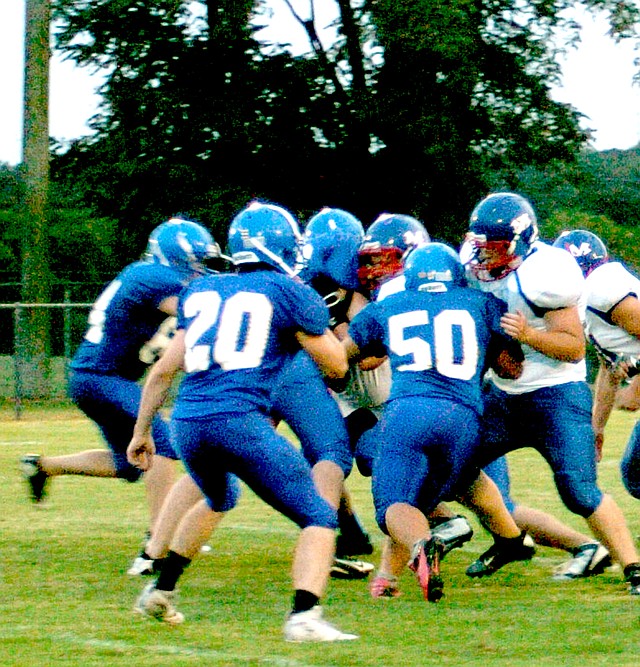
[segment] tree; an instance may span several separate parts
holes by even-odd
[[[560,73],[556,53],[577,37],[577,27],[565,13],[574,4],[568,0],[456,0],[447,4],[430,0],[380,0],[338,1],[338,40],[322,49],[310,0],[305,18],[297,17],[308,35],[309,52],[293,57],[282,44],[262,49],[251,34],[268,16],[254,13],[251,0],[189,3],[200,10],[197,19],[189,18],[187,4],[171,0],[53,0],[61,29],[57,36],[58,47],[81,64],[103,67],[111,73],[104,88],[105,105],[94,123],[96,137],[78,143],[55,163],[56,177],[82,180],[87,203],[105,216],[115,217],[138,243],[155,222],[178,209],[195,212],[222,238],[230,215],[251,196],[261,196],[281,202],[304,217],[326,203],[350,209],[367,222],[384,209],[421,216],[434,236],[458,241],[474,202],[499,180],[514,188],[521,167],[575,159],[587,135],[579,129],[577,111],[550,99],[549,89]],[[611,11],[612,29],[623,38],[636,37],[640,10],[632,0],[587,0],[586,6]]]
[[[24,188],[24,211],[21,217],[22,243],[22,301],[28,304],[41,304],[49,301],[50,291],[50,275],[48,265],[47,206],[49,179],[48,107],[49,27],[49,11],[48,0],[27,0],[26,7],[24,110],[24,154],[22,167]],[[35,398],[48,395],[49,355],[49,313],[47,309],[29,306],[16,312],[16,355],[21,364],[22,396]]]

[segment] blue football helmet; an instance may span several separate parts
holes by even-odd
[[[210,258],[222,258],[220,248],[211,235],[203,226],[192,220],[174,217],[156,227],[151,234],[148,241],[147,254],[154,262],[171,267],[183,274],[188,275],[195,273],[202,273],[206,272],[204,261]]]
[[[562,248],[567,251],[574,257],[581,269],[585,277],[592,271],[599,266],[608,261],[608,254],[606,246],[598,236],[591,232],[586,230],[563,231],[553,244],[556,247]]]
[[[228,235],[228,248],[234,265],[264,263],[290,275],[295,275],[301,265],[301,255],[302,237],[297,221],[289,211],[277,205],[257,201],[253,201],[235,216],[230,225]]]
[[[360,221],[350,213],[341,209],[325,207],[309,219],[306,227],[302,252],[305,264],[300,276],[306,283],[322,275],[329,278],[339,287],[349,290],[353,290],[359,287],[358,276],[358,251],[364,237],[364,229]]]
[[[529,253],[533,244],[538,238],[538,230],[535,212],[529,202],[522,196],[509,192],[499,192],[491,194],[480,201],[471,214],[469,228],[465,241],[470,244],[472,252],[468,267],[472,274],[480,281],[489,282],[502,279],[518,268]]]
[[[404,262],[408,254],[414,249],[430,242],[429,234],[422,223],[409,215],[385,213],[379,216],[369,228],[366,233],[358,253],[359,266],[358,273],[360,284],[370,291],[374,291],[383,283],[401,273],[404,268]]]
[[[406,289],[430,292],[444,292],[454,287],[461,287],[466,285],[465,272],[459,257],[455,250],[444,243],[433,242],[424,246],[417,248],[410,253],[406,259],[404,271]]]

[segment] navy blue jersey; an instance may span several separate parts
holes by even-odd
[[[351,322],[350,335],[363,353],[379,356],[389,354],[392,371],[392,386],[389,400],[401,397],[417,395],[452,400],[472,408],[480,413],[482,409],[480,385],[485,369],[485,358],[490,339],[493,335],[505,336],[500,326],[500,317],[506,308],[496,297],[468,288],[451,288],[448,292],[432,293],[409,290],[390,295],[381,301],[368,304]]]
[[[299,347],[294,335],[298,330],[315,336],[324,333],[329,323],[328,310],[322,298],[310,287],[293,278],[277,272],[261,270],[236,274],[211,275],[197,279],[180,295],[177,330],[185,329],[185,375],[181,383],[173,414],[176,419],[200,418],[220,412],[236,413],[254,409],[270,410],[270,393],[284,363]]]
[[[147,366],[139,357],[141,347],[153,336],[167,315],[158,309],[162,301],[169,297],[178,295],[183,287],[183,279],[180,274],[170,267],[147,261],[139,261],[129,265],[107,286],[96,301],[88,318],[88,327],[83,340],[71,363],[72,368],[137,380],[141,377]]]

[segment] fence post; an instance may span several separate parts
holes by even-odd
[[[22,387],[22,381],[19,346],[14,344],[14,352],[13,356],[14,362],[14,408],[16,420],[20,420],[22,416],[22,400],[23,396]],[[22,308],[20,303],[14,303],[14,341],[18,341],[20,334]]]
[[[71,318],[70,295],[70,291],[68,287],[64,291],[63,324],[64,365],[64,372],[65,380],[68,384],[69,376],[69,368],[71,353]]]

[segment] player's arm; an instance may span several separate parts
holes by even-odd
[[[364,295],[359,292],[354,292],[348,312],[347,317],[349,322],[370,302]],[[373,356],[368,356],[360,359],[358,365],[361,370],[366,371],[373,370],[377,368],[386,361],[388,357],[386,355],[381,357]],[[348,325],[345,324],[344,328],[338,337],[341,341],[345,341],[348,336]]]
[[[630,295],[621,300],[612,310],[610,314],[612,322],[640,340],[640,302],[635,295]]]
[[[621,378],[601,361],[599,367],[594,387],[594,400],[592,414],[592,424],[595,436],[596,443],[597,461],[601,460],[604,437],[604,431],[614,405],[615,397]]]
[[[342,340],[342,345],[345,351],[347,359],[349,364],[354,363],[360,360],[361,356],[361,352],[358,346],[353,339],[349,335],[346,338]]]
[[[328,329],[322,335],[311,335],[300,331],[296,332],[296,338],[301,346],[312,358],[318,366],[325,377],[330,378],[340,378],[344,377],[348,370],[348,365],[345,352],[338,338]]]
[[[640,375],[636,375],[628,384],[617,391],[615,399],[615,408],[621,410],[633,412],[640,409]]]
[[[148,375],[143,388],[140,406],[131,441],[127,449],[127,457],[130,463],[146,471],[151,467],[152,459],[155,449],[151,434],[152,423],[156,414],[165,401],[177,373],[183,366],[185,347],[184,340],[185,332],[182,328],[174,336],[165,353],[152,367]]]
[[[530,326],[524,314],[520,311],[503,315],[501,319],[501,325],[506,333],[519,342],[527,345],[551,358],[561,361],[576,363],[585,357],[586,345],[583,330],[577,306],[571,306],[547,311],[544,316],[545,328],[541,330]]]

